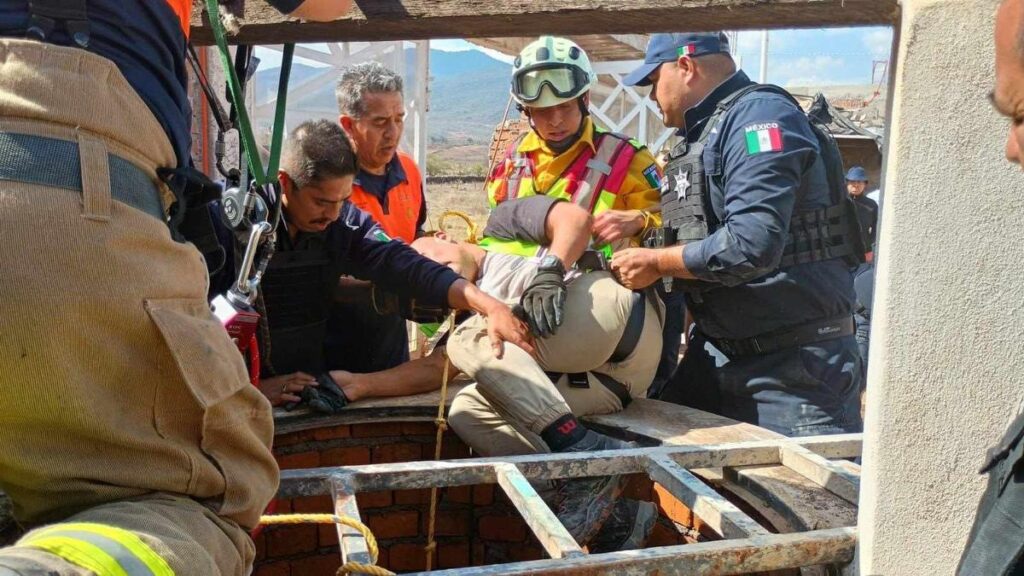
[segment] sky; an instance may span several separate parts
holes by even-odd
[[[768,65],[768,82],[786,85],[826,85],[871,84],[873,62],[888,60],[892,39],[892,29],[887,27],[849,28],[794,30],[777,30],[769,33]],[[738,38],[740,64],[752,78],[758,79],[760,72],[760,59],[762,36],[760,31],[743,31]],[[463,39],[433,40],[430,47],[438,50],[455,51],[474,49],[481,50],[499,59],[510,62],[512,58],[490,50],[481,49]],[[875,74],[877,79],[882,75],[880,66]]]
[[[882,65],[874,66],[875,61],[888,61],[892,38],[892,29],[887,27],[846,28],[790,30],[774,30],[769,33],[767,81],[785,86],[870,84],[874,73],[874,84],[885,76]],[[740,31],[738,55],[740,64],[753,79],[759,79],[762,35],[760,31]],[[446,51],[479,50],[509,63],[513,58],[495,51],[480,48],[464,40],[456,39],[431,40],[431,48]],[[280,61],[279,53],[261,48],[256,53],[262,59],[261,68],[277,66]]]

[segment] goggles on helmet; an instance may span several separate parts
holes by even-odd
[[[514,95],[523,102],[533,102],[540,98],[544,86],[548,87],[554,95],[560,98],[566,98],[579,95],[588,88],[590,80],[587,73],[577,66],[560,63],[544,63],[522,69],[515,73],[512,80],[512,90]]]

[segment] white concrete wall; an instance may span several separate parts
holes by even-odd
[[[871,347],[863,477],[859,521],[859,573],[863,575],[938,576],[954,573],[985,480],[976,473],[986,450],[999,436],[1024,396],[1024,177],[1002,157],[1007,121],[997,116],[984,97],[993,86],[993,25],[996,0],[904,0],[889,143]]]

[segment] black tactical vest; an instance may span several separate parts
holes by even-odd
[[[668,157],[661,192],[663,227],[645,240],[645,245],[681,245],[702,240],[719,228],[721,224],[715,216],[709,195],[711,188],[704,166],[703,153],[708,139],[729,109],[743,96],[754,91],[768,91],[782,94],[799,108],[799,104],[784,89],[771,85],[754,84],[736,91],[723,99],[709,118],[698,141],[691,143],[684,140],[673,147]],[[828,177],[832,206],[820,209],[795,213],[790,221],[789,234],[779,268],[843,257],[851,266],[863,261],[866,243],[862,237],[856,207],[845,191],[842,159],[834,139],[822,126],[809,118],[810,125],[817,139]],[[674,282],[690,290],[711,287],[715,284],[698,281],[679,281]]]
[[[330,293],[326,279],[330,261],[330,255],[324,250],[313,249],[309,250],[281,251],[275,253],[269,264],[261,285],[262,296],[265,304],[271,344],[270,366],[275,374],[286,375],[300,370],[314,375],[324,370],[324,345]]]

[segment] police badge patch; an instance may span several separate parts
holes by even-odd
[[[679,199],[686,199],[688,193],[691,186],[689,178],[689,172],[680,168],[675,176],[674,176],[677,195]]]

